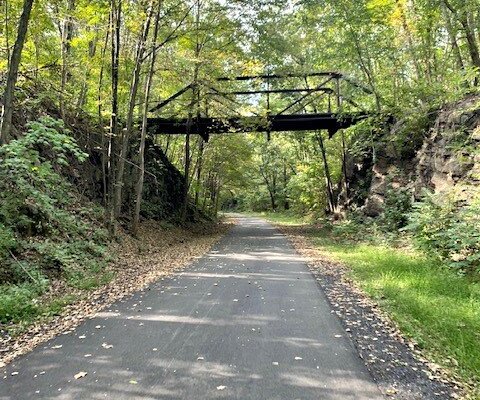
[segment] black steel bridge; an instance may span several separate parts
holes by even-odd
[[[330,138],[340,129],[349,127],[372,114],[373,94],[372,90],[358,82],[338,72],[315,72],[307,73],[272,74],[218,78],[212,81],[200,81],[188,85],[168,98],[158,103],[150,112],[163,115],[149,118],[148,125],[150,134],[198,134],[207,142],[211,134],[242,132],[266,132],[297,131],[328,130]],[[362,103],[355,98],[362,98]]]

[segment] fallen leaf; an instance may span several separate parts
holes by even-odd
[[[83,371],[81,371],[74,375],[74,378],[77,380],[82,378],[86,376],[87,376],[87,372]]]

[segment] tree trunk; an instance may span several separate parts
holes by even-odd
[[[283,189],[284,193],[283,194],[283,198],[284,210],[288,210],[290,208],[290,204],[288,199],[287,192],[288,177],[287,170],[287,163],[285,157],[283,160]]]
[[[417,75],[417,79],[421,79],[422,74],[421,73],[421,69],[419,65],[418,58],[414,48],[412,35],[410,29],[408,25],[407,18],[405,14],[404,6],[402,2],[398,0],[396,0],[397,10],[398,8],[403,29],[405,32],[407,39],[408,47],[413,64]]]
[[[465,31],[466,38],[468,46],[469,53],[472,61],[473,66],[480,69],[480,57],[478,45],[476,41],[475,33],[469,21],[469,18],[466,12],[461,18],[460,21]]]
[[[108,29],[105,38],[104,45],[102,49],[101,56],[101,63],[98,83],[97,94],[98,108],[97,106],[98,118],[98,122],[100,126],[103,126],[102,109],[102,93],[101,95],[103,81],[104,69],[104,61],[109,39],[109,33],[112,27],[112,13],[110,13],[108,25],[110,29]],[[107,186],[107,162],[106,135],[102,133],[101,141],[102,157],[102,174],[103,196],[103,203],[106,208],[107,206],[108,189]]]
[[[190,186],[189,178],[190,168],[190,135],[192,126],[195,104],[198,108],[198,79],[200,66],[198,60],[201,50],[199,35],[200,13],[200,8],[201,2],[198,0],[196,1],[195,24],[196,37],[195,56],[195,63],[193,75],[192,92],[192,100],[189,106],[187,125],[187,132],[185,142],[185,170],[184,168],[185,176],[185,188],[183,196],[183,202],[181,214],[181,221],[185,222],[187,214],[189,186]]]
[[[321,133],[318,133],[316,136],[321,152],[324,168],[325,177],[327,194],[328,205],[328,209],[330,213],[334,212],[336,208],[336,204],[334,196],[333,187],[330,173],[329,168],[326,152],[323,140]]]
[[[455,31],[451,20],[447,10],[445,10],[445,7],[442,7],[446,25],[447,31],[449,35],[452,48],[455,58],[457,66],[460,70],[464,70],[465,66],[462,57],[459,45],[458,44],[456,31]]]
[[[343,188],[345,201],[347,201],[349,197],[349,189],[347,171],[346,156],[347,158],[347,150],[344,131],[342,130],[341,134],[342,142],[342,160]]]
[[[4,23],[5,41],[6,53],[7,69],[8,71],[10,60],[10,55],[11,57],[10,50],[10,43],[9,36],[10,38],[9,31],[9,5],[8,0],[5,0],[4,3],[5,18]]]
[[[461,25],[464,31],[467,43],[468,50],[473,66],[480,69],[480,55],[478,46],[475,35],[475,31],[471,23],[471,18],[466,10],[459,11],[455,9],[452,5],[449,0],[444,0],[444,4],[451,12]]]
[[[79,116],[86,101],[88,90],[89,88],[88,83],[91,73],[91,71],[88,67],[85,71],[84,77],[81,90],[77,101],[76,110],[76,116]],[[95,39],[89,42],[89,56],[91,60],[95,56],[97,45],[98,36],[96,36]]]
[[[71,41],[73,34],[73,19],[71,15],[75,8],[75,0],[68,0],[67,5],[67,15],[61,26],[61,51],[62,57],[61,80],[61,88],[59,104],[60,106],[60,111],[63,119],[65,116],[64,101],[63,96],[64,98],[65,89],[68,79],[68,64],[70,56],[71,45]]]
[[[115,150],[118,133],[118,89],[119,67],[120,37],[121,15],[122,0],[112,0],[112,16],[111,20],[112,32],[111,55],[112,95],[112,109],[110,123],[110,132],[108,140],[107,159],[107,176],[108,194],[107,198],[108,202],[107,211],[108,216],[107,219],[111,236],[115,233],[114,191],[115,193]]]
[[[143,111],[141,133],[139,151],[139,174],[136,186],[136,194],[135,207],[132,228],[133,235],[137,235],[139,222],[143,188],[145,171],[145,144],[147,129],[147,119],[148,115],[150,94],[155,68],[156,56],[157,52],[156,49],[159,26],[161,6],[161,2],[159,0],[157,12],[155,16],[154,31],[152,43],[153,50],[151,57],[149,69],[145,86],[145,91]]]
[[[196,171],[196,179],[195,200],[195,206],[198,206],[200,194],[200,188],[201,178],[203,159],[204,145],[204,141],[202,137],[199,137],[199,150],[197,166]]]
[[[22,12],[19,22],[17,36],[9,63],[6,84],[3,99],[2,117],[0,123],[0,145],[8,142],[10,138],[10,134],[12,126],[13,104],[15,87],[18,75],[18,71],[21,59],[21,54],[25,41],[32,7],[34,0],[24,0]]]
[[[145,49],[145,45],[148,35],[153,9],[152,2],[150,2],[148,14],[144,22],[142,32],[138,40],[136,53],[134,70],[130,89],[128,110],[127,112],[126,127],[123,134],[121,152],[118,161],[117,177],[115,189],[115,215],[116,219],[120,215],[122,203],[122,192],[124,184],[125,164],[128,154],[128,150],[129,140],[133,126],[133,121],[137,95],[140,78],[140,73]]]

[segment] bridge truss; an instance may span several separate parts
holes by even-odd
[[[355,100],[355,94],[363,99],[372,97],[372,90],[338,72],[314,72],[306,74],[272,74],[218,78],[213,81],[201,81],[186,86],[151,109],[150,113],[163,114],[148,119],[149,133],[154,134],[198,134],[207,142],[210,135],[239,132],[271,132],[328,130],[330,138],[339,130],[353,125],[371,114],[366,106]]]

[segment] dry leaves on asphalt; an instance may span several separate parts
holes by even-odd
[[[86,377],[84,376],[87,376],[87,372],[83,371],[81,371],[74,375],[74,377],[76,380]]]
[[[41,320],[33,324],[22,334],[14,338],[8,336],[0,338],[0,366],[4,366],[20,355],[28,352],[38,345],[60,334],[71,334],[80,323],[88,318],[92,318],[98,312],[115,301],[144,288],[149,284],[186,266],[195,259],[201,256],[209,250],[213,244],[219,240],[233,224],[233,220],[226,223],[200,227],[196,226],[184,228],[170,226],[166,227],[159,222],[149,221],[142,224],[136,239],[122,232],[118,233],[117,243],[111,245],[110,253],[116,256],[115,261],[110,265],[109,270],[114,273],[114,279],[107,284],[92,291],[84,292],[66,286],[62,281],[53,282],[50,289],[38,302],[45,302],[68,295],[79,296],[79,300],[65,307],[61,313],[47,321]],[[85,338],[83,334],[79,339]]]

